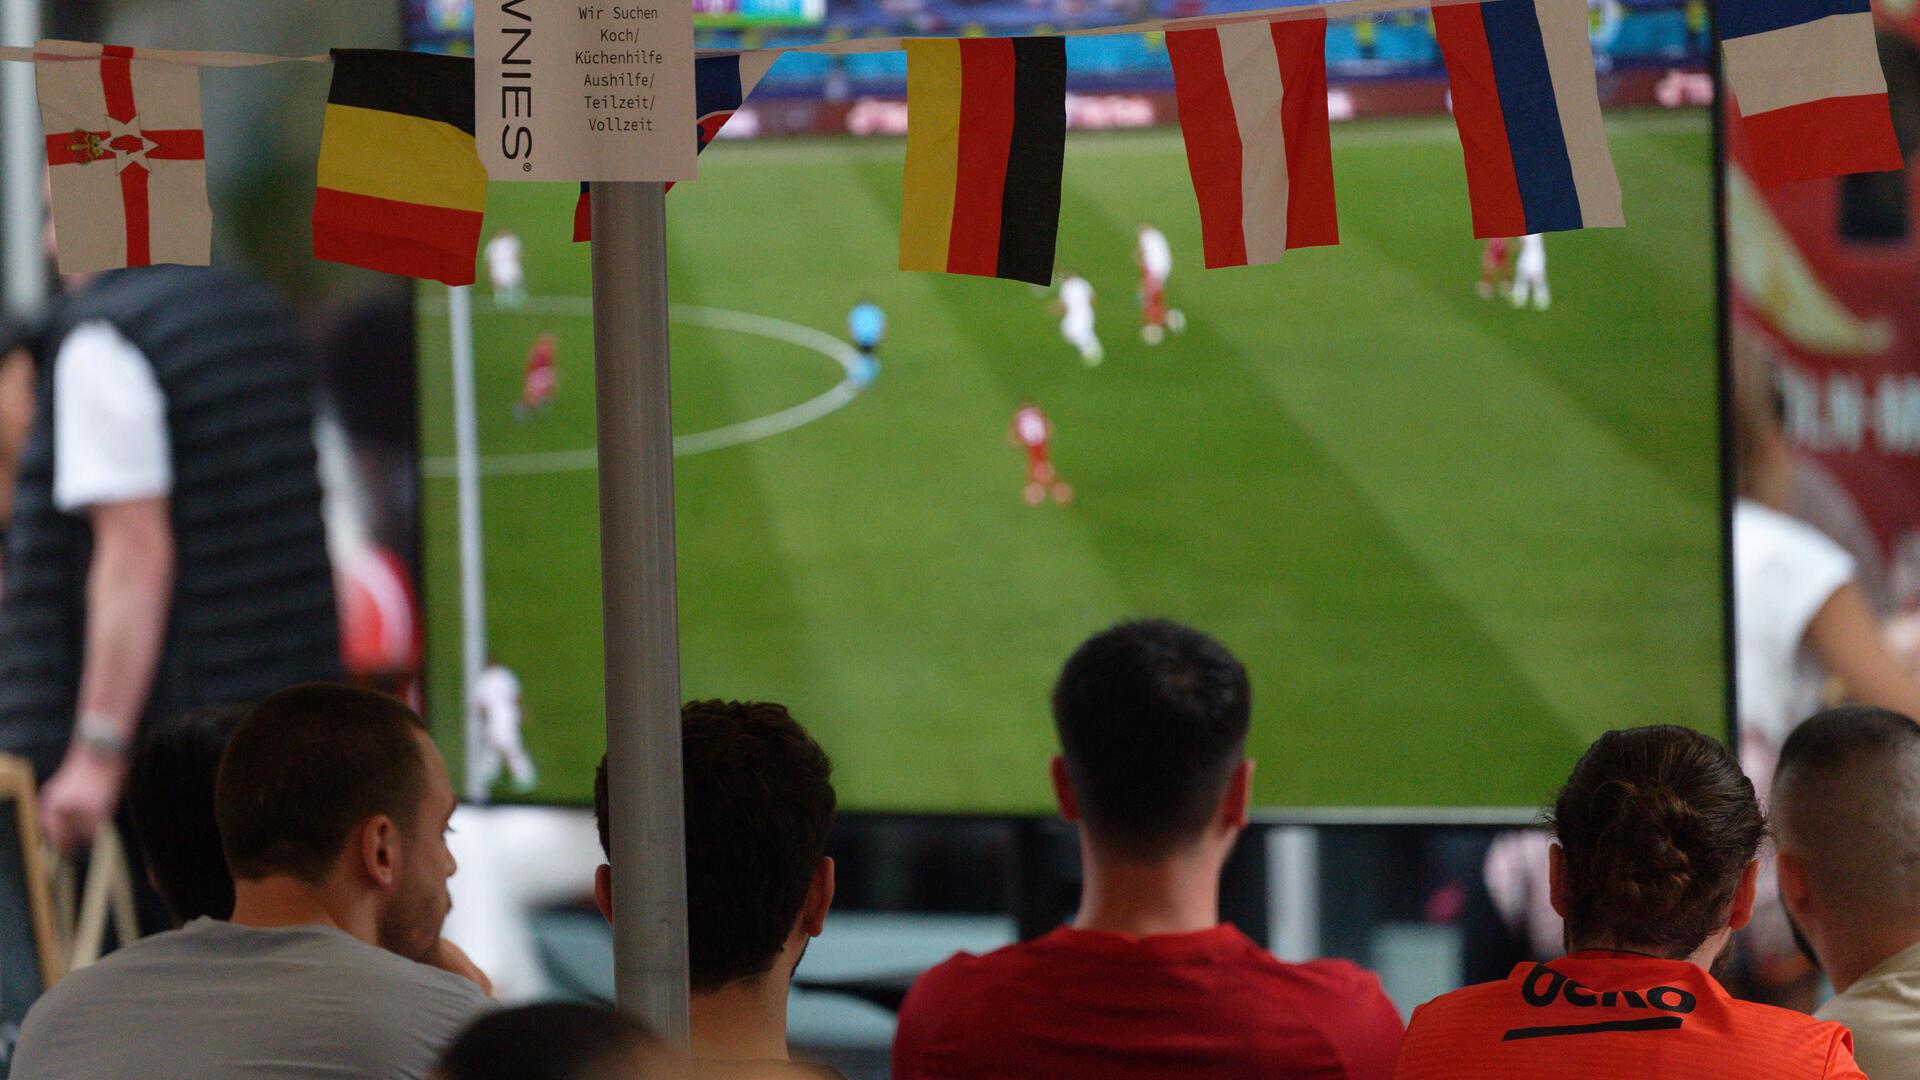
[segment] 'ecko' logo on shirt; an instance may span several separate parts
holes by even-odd
[[[1662,1015],[1565,1025],[1517,1028],[1506,1031],[1503,1041],[1590,1034],[1671,1030],[1681,1028],[1685,1015],[1694,1011],[1698,1003],[1694,994],[1678,987],[1661,985],[1644,990],[1624,990],[1597,992],[1543,964],[1536,964],[1520,985],[1522,998],[1530,1007],[1545,1008],[1560,1002],[1578,1008],[1623,1008],[1656,1012]]]

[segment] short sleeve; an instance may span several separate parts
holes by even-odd
[[[148,361],[135,346],[105,321],[87,321],[67,334],[55,356],[53,377],[54,501],[63,512],[74,513],[92,506],[168,496],[173,483],[165,399]]]
[[[1830,1042],[1824,1080],[1867,1080],[1866,1075],[1857,1063],[1852,1051],[1852,1035],[1845,1028],[1834,1025],[1837,1029]]]

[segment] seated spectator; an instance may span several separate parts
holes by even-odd
[[[179,926],[201,917],[224,920],[231,916],[235,891],[222,848],[214,808],[215,783],[221,757],[234,730],[248,713],[242,706],[215,706],[193,710],[151,724],[142,731],[134,754],[126,789],[128,812],[152,884]]]
[[[462,1033],[441,1059],[434,1080],[661,1080],[679,1073],[670,1071],[670,1060],[662,1044],[644,1026],[614,1011],[584,1003],[556,1002],[519,1007],[486,1015]]]
[[[1072,925],[984,956],[961,954],[922,975],[904,1002],[892,1056],[895,1080],[1080,1077],[1203,1080],[1273,1076],[1381,1080],[1390,1075],[1403,1024],[1375,976],[1345,961],[1284,964],[1219,917],[1219,878],[1247,818],[1254,764],[1243,755],[1251,711],[1246,670],[1222,645],[1193,629],[1158,620],[1122,624],[1089,640],[1069,659],[1053,693],[1053,713],[1064,753],[1052,760],[1052,780],[1063,818],[1078,824],[1085,885]]]
[[[834,890],[834,863],[824,852],[837,801],[828,757],[782,706],[775,703],[689,702],[682,712],[690,983],[690,1046],[695,1080],[743,1080],[838,1076],[831,1069],[791,1062],[785,1027],[790,982],[810,940],[821,933]],[[595,782],[595,809],[602,847],[611,850],[607,763],[603,757]],[[613,921],[612,868],[603,864],[595,875],[595,898],[603,914]]]
[[[1844,1027],[1785,1010],[1731,998],[1709,971],[1752,915],[1759,867],[1756,856],[1766,828],[1752,786],[1726,746],[1694,730],[1660,726],[1609,732],[1588,748],[1559,795],[1549,822],[1557,840],[1549,852],[1551,904],[1564,919],[1570,955],[1545,963],[1522,963],[1503,981],[1480,984],[1442,996],[1415,1011],[1394,1076],[1400,1080],[1560,1080],[1564,1078],[1862,1080]]]
[[[476,983],[418,962],[439,954],[439,929],[447,909],[446,880],[455,870],[442,833],[456,803],[441,755],[417,715],[393,698],[345,686],[309,684],[278,692],[261,703],[235,730],[219,770],[214,806],[236,892],[231,922],[203,918],[132,944],[65,978],[40,1000],[26,1018],[10,1074],[17,1080],[86,1077],[90,1080],[181,1080],[270,1074],[284,1080],[346,1076],[409,1080],[425,1076],[438,1055],[487,1002]]]
[[[1874,1080],[1920,1080],[1920,727],[1901,714],[1873,707],[1849,706],[1822,712],[1795,729],[1782,748],[1771,800],[1781,899],[1805,947],[1826,973],[1838,994],[1818,1011],[1820,1018],[1844,1024],[1852,1032],[1857,1062]]]

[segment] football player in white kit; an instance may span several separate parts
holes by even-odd
[[[1515,261],[1513,281],[1508,293],[1509,300],[1517,309],[1531,305],[1535,310],[1546,311],[1552,302],[1547,276],[1544,240],[1540,234],[1530,234],[1521,238],[1519,252]]]
[[[1142,312],[1142,339],[1150,345],[1159,345],[1167,332],[1180,333],[1185,325],[1183,312],[1167,307],[1165,285],[1171,270],[1172,256],[1170,245],[1163,233],[1149,223],[1138,224],[1134,259],[1141,272],[1138,296]]]
[[[490,658],[476,679],[471,698],[472,721],[481,725],[482,760],[477,782],[483,791],[490,788],[504,764],[510,775],[514,789],[523,795],[537,785],[537,770],[523,743],[521,728],[522,714],[520,681],[514,673],[494,659]]]
[[[526,298],[522,260],[522,247],[520,239],[512,231],[503,229],[495,234],[483,248],[494,303],[500,308],[516,310],[523,306]]]
[[[1093,304],[1095,295],[1093,288],[1087,280],[1071,270],[1064,270],[1054,308],[1061,318],[1060,329],[1064,339],[1078,350],[1087,367],[1098,366],[1104,359],[1104,350],[1095,333]]]

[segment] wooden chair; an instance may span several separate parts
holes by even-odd
[[[124,843],[116,827],[110,821],[102,824],[96,835],[88,857],[88,870],[66,954],[67,972],[91,965],[100,958],[110,913],[116,938],[121,946],[137,940],[140,935],[132,877]]]
[[[43,988],[50,988],[68,969],[69,954],[56,926],[55,906],[48,860],[38,819],[37,790],[33,769],[24,758],[0,753],[0,801],[11,800],[15,805],[25,890]],[[122,872],[125,876],[124,859],[122,855]],[[9,853],[0,853],[0,857],[11,857]]]

